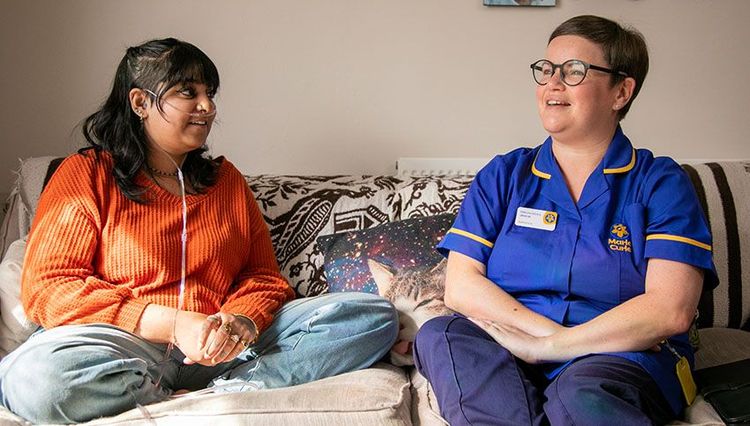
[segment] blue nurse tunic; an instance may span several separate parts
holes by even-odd
[[[457,251],[485,264],[487,278],[532,310],[566,327],[581,324],[645,291],[645,277],[648,258],[659,258],[682,262],[705,270],[706,285],[714,286],[717,281],[712,259],[710,231],[689,178],[673,160],[663,157],[655,158],[649,150],[635,149],[619,126],[604,158],[588,179],[578,202],[573,201],[553,154],[551,137],[536,149],[521,148],[495,158],[477,174],[468,192],[453,226],[438,246],[442,254]],[[640,364],[656,381],[675,413],[681,412],[685,402],[675,373],[676,357],[669,350],[611,353]],[[668,339],[673,347],[693,364],[693,353],[685,333]],[[553,378],[569,363],[552,363],[543,368],[548,378]]]

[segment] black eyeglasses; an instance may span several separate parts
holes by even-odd
[[[580,60],[574,59],[567,60],[561,64],[555,64],[550,61],[545,59],[541,59],[531,64],[530,66],[534,80],[539,85],[546,85],[559,67],[562,82],[569,86],[575,86],[580,84],[585,78],[589,69],[595,70],[625,77],[629,75],[624,72],[590,64]]]

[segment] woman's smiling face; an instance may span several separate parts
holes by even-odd
[[[611,136],[618,123],[617,112],[619,84],[611,85],[611,76],[607,73],[589,69],[584,80],[579,85],[569,86],[563,83],[558,69],[547,84],[537,86],[536,93],[540,117],[544,128],[554,139],[572,141],[598,135],[600,131],[606,131]],[[546,51],[546,59],[556,64],[561,64],[570,59],[577,59],[591,64],[609,68],[609,64],[605,61],[602,49],[595,43],[579,36],[564,35],[554,38],[549,44]]]
[[[213,93],[208,91],[206,84],[185,82],[177,84],[162,94],[160,112],[152,99],[148,106],[148,119],[144,121],[145,131],[150,144],[155,144],[164,151],[176,156],[181,156],[204,145],[210,132],[215,115],[216,107],[213,101]]]

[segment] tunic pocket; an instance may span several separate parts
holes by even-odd
[[[549,231],[528,228],[511,225],[510,229],[498,237],[488,263],[487,276],[507,291],[512,293],[530,291],[547,290],[549,285],[548,265],[552,242],[554,235]]]

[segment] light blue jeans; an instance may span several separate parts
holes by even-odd
[[[87,421],[97,417],[114,415],[135,407],[165,400],[177,389],[196,390],[240,379],[268,388],[291,386],[367,367],[384,356],[395,341],[399,328],[396,310],[387,300],[375,295],[363,293],[334,293],[316,297],[297,299],[283,306],[268,329],[261,335],[256,345],[250,347],[233,361],[212,367],[182,364],[183,354],[176,348],[169,359],[164,359],[166,345],[154,344],[113,326],[99,324],[63,326],[36,333],[30,339],[0,362],[0,400],[6,408],[34,423],[66,423]],[[161,377],[159,386],[155,383]]]

